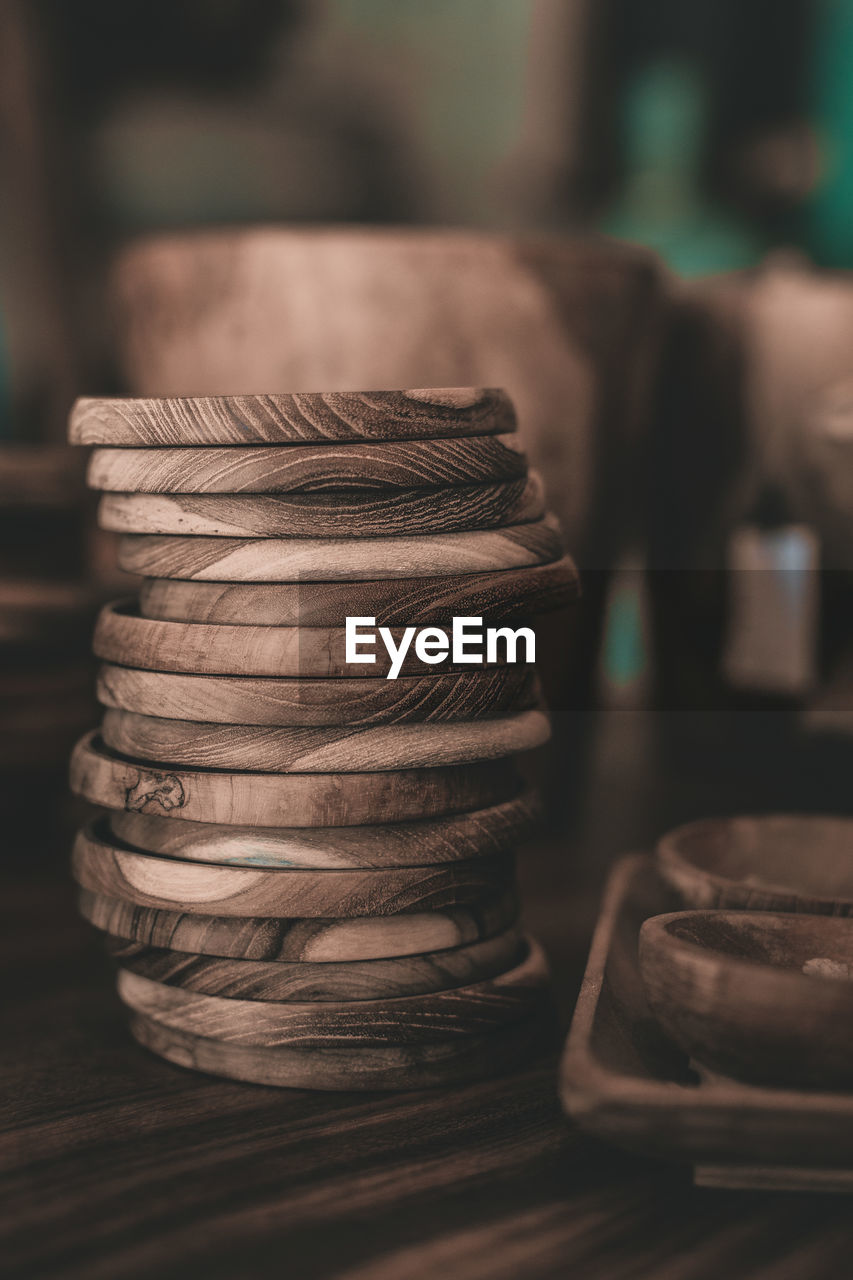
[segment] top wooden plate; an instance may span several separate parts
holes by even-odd
[[[129,399],[80,398],[72,408],[68,436],[73,444],[135,446],[228,445],[317,441],[399,440],[497,434],[515,430],[515,412],[507,394],[500,389],[450,388],[425,390],[225,396],[195,398]]]
[[[772,815],[698,821],[682,826],[661,838],[655,854],[661,875],[689,907],[735,908],[772,911],[793,911],[846,916],[853,916],[853,818],[797,815]]]
[[[86,479],[91,488],[121,492],[176,493],[267,493],[308,492],[332,489],[359,490],[420,489],[511,480],[527,474],[527,460],[513,435],[403,441],[239,446],[192,448],[97,448],[92,452]]]

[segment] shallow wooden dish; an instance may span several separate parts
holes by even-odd
[[[651,1006],[665,1031],[702,1066],[735,1078],[775,1086],[849,1089],[853,1083],[853,921],[771,912],[686,911],[653,917],[644,923],[639,938],[640,969]]]
[[[237,677],[155,672],[105,663],[98,671],[95,694],[101,705],[140,714],[208,723],[271,725],[282,727],[369,726],[381,724],[459,721],[496,717],[529,709],[540,702],[534,669],[521,664],[440,675],[401,676],[394,681],[368,678],[307,678]]]
[[[459,903],[476,902],[514,886],[514,858],[508,854],[423,867],[342,869],[271,868],[213,865],[143,852],[120,842],[110,832],[104,820],[81,829],[74,843],[71,870],[79,886],[109,898],[115,898],[138,905],[208,915],[250,917],[327,917],[378,916],[405,911],[423,911]]]
[[[299,1001],[356,1001],[424,994],[482,981],[513,967],[519,960],[524,946],[520,927],[516,925],[492,938],[462,946],[410,956],[346,962],[278,961],[270,962],[199,955],[153,947],[112,937],[106,939],[107,952],[125,969],[161,983],[204,994],[244,1000]]]
[[[315,494],[183,494],[179,495],[106,493],[101,499],[97,516],[101,527],[119,533],[222,536],[229,537],[368,538],[478,530],[530,522],[544,516],[543,487],[538,474],[532,472],[529,476],[505,483],[449,486],[439,490],[400,490],[383,493],[338,490]]]
[[[285,1047],[275,1048],[230,1044],[171,1028],[149,1016],[132,1012],[129,1029],[140,1044],[176,1064],[207,1073],[270,1086],[322,1090],[408,1090],[452,1086],[502,1073],[550,1047],[552,1032],[550,1020],[538,1019],[496,1030],[485,1036],[458,1037],[426,1044],[353,1046],[304,1049]]]
[[[334,1001],[254,1001],[205,995],[157,982],[130,971],[119,970],[117,985],[120,998],[128,1007],[173,1029],[229,1043],[271,1048],[318,1048],[333,1046],[428,1044],[447,1039],[484,1035],[501,1027],[524,1020],[543,1007],[548,992],[548,968],[541,947],[530,941],[515,967],[477,983],[415,996],[394,996],[376,1000]]]
[[[109,815],[109,828],[120,840],[141,850],[176,858],[212,864],[277,868],[298,867],[315,869],[404,867],[443,864],[479,857],[496,857],[512,853],[530,833],[536,817],[536,797],[529,791],[495,806],[426,820],[354,827],[300,828],[263,828],[180,821],[133,812],[115,811]]]
[[[415,955],[468,944],[500,934],[515,924],[518,917],[518,900],[513,890],[475,904],[456,905],[425,912],[404,912],[382,917],[317,918],[219,917],[142,907],[117,899],[112,899],[81,889],[78,900],[80,913],[98,929],[116,937],[181,952],[268,961],[350,961]]]
[[[638,934],[645,918],[673,910],[678,901],[659,876],[650,857],[634,855],[619,862],[608,883],[560,1073],[561,1096],[566,1110],[581,1127],[607,1140],[644,1153],[694,1164],[696,1182],[720,1186],[853,1190],[853,1094],[757,1087],[718,1077],[698,1078],[685,1055],[657,1024],[649,1008],[638,965]]]
[[[537,747],[548,740],[550,730],[547,714],[535,709],[499,719],[442,724],[395,725],[364,729],[335,728],[292,729],[263,726],[227,726],[172,720],[107,709],[101,727],[103,741],[111,750],[127,756],[193,768],[308,773],[366,772],[413,768],[428,768],[497,759]]]
[[[305,442],[378,441],[484,435],[514,431],[515,415],[511,400],[502,389],[455,387],[418,390],[159,398],[78,398],[71,410],[68,438],[72,444],[117,446],[155,446],[279,444]]]
[[[229,825],[313,827],[402,821],[486,807],[520,791],[519,777],[510,761],[502,760],[417,770],[376,771],[371,773],[281,774],[179,768],[123,757],[105,747],[97,730],[81,738],[71,757],[70,789],[92,803],[106,808]]]
[[[97,448],[92,452],[86,478],[90,488],[119,492],[174,493],[290,493],[342,489],[370,490],[433,489],[446,486],[511,480],[527,474],[527,459],[514,435],[502,435],[380,443],[302,444],[183,448]]]
[[[696,908],[716,907],[788,912],[795,911],[834,915],[853,915],[853,818],[794,815],[775,815],[708,820],[690,823],[667,834],[657,843],[656,858],[662,876],[678,893],[684,905]]]
[[[481,531],[384,538],[336,539],[184,537],[129,534],[119,539],[118,566],[129,573],[150,577],[223,582],[251,582],[352,581],[477,573],[539,565],[559,559],[563,549],[559,527],[552,516],[537,521]]]
[[[344,627],[347,616],[375,616],[377,625],[424,625],[428,623],[449,624],[454,616],[479,616],[491,621],[533,617],[566,607],[578,599],[580,577],[572,560],[566,556],[549,564],[472,574],[349,582],[307,582],[284,584],[237,584],[155,579],[143,582],[140,591],[140,612],[147,617],[174,621],[219,624],[316,627]]]

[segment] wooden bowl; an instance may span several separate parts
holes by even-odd
[[[853,916],[853,818],[775,815],[698,821],[673,830],[659,841],[656,852],[657,864],[664,879],[692,909],[712,907]]]
[[[650,1005],[667,1034],[699,1064],[728,1076],[765,1085],[844,1089],[853,1085],[853,922],[843,919],[767,912],[687,911],[652,917],[642,925],[639,943],[640,967]]]

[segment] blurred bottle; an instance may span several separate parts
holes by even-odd
[[[762,245],[748,227],[708,200],[702,188],[701,169],[708,125],[708,90],[698,69],[684,59],[655,61],[642,68],[629,84],[625,97],[623,123],[627,176],[621,196],[602,221],[602,230],[621,239],[639,242],[657,251],[682,276],[696,276],[746,267],[758,261]]]

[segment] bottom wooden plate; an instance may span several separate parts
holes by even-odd
[[[348,962],[276,961],[270,962],[218,957],[184,953],[109,937],[106,942],[108,953],[126,969],[158,982],[203,994],[244,1000],[297,1001],[354,1001],[423,994],[482,981],[515,966],[523,949],[522,934],[516,925],[492,938],[457,947],[410,956]]]
[[[751,1086],[720,1077],[698,1076],[683,1053],[664,1035],[649,1010],[638,966],[638,934],[647,917],[678,909],[681,904],[660,879],[650,858],[637,855],[621,860],[610,878],[561,1068],[561,1096],[566,1110],[582,1128],[617,1144],[648,1154],[692,1163],[697,1184],[718,1186],[853,1191],[853,1094]]]
[[[201,994],[155,981],[128,970],[119,970],[117,982],[119,996],[128,1007],[169,1027],[228,1043],[270,1048],[322,1048],[338,1045],[359,1048],[371,1045],[425,1045],[448,1039],[489,1034],[500,1027],[525,1020],[542,1007],[548,992],[548,970],[543,951],[531,941],[515,966],[480,982],[425,994],[350,1001],[255,1001]]]
[[[481,1036],[460,1037],[421,1045],[319,1048],[315,1049],[273,1048],[227,1044],[168,1027],[148,1016],[132,1012],[129,1029],[140,1044],[176,1064],[207,1073],[264,1085],[327,1091],[410,1090],[458,1084],[502,1073],[550,1047],[552,1031],[548,1020],[536,1018]]]

